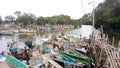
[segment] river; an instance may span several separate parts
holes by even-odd
[[[12,40],[14,40],[18,42],[18,45],[24,45],[24,41],[28,39],[29,39],[33,40],[33,44],[36,43],[34,44],[40,43],[41,38],[45,37],[43,36],[45,35],[41,35],[37,36],[39,35],[34,35],[30,36],[24,35],[15,34],[11,36],[6,36],[0,35],[0,51],[6,51],[7,47],[5,46],[9,43],[7,42],[12,42]],[[92,32],[92,26],[90,25],[82,25],[82,27],[77,29],[66,31],[65,34],[69,34],[73,35],[78,38],[80,37],[80,33],[82,37],[89,38],[89,36]],[[23,46],[18,46],[21,47]]]

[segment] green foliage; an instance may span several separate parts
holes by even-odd
[[[87,13],[89,14],[85,14],[81,19],[81,23],[87,25],[92,25],[92,13]]]
[[[18,18],[14,19],[16,17],[11,16],[7,16],[5,17],[5,21],[13,21],[13,19],[15,23],[20,25],[24,27],[27,25],[34,24],[32,23],[39,25],[44,25],[48,24],[55,25],[59,24],[62,25],[70,25],[71,24],[77,26],[81,26],[81,19],[71,19],[70,16],[66,15],[61,14],[63,15],[58,15],[50,17],[40,17],[36,18],[35,15],[31,14],[32,13],[27,13],[21,14],[21,12],[19,11],[17,11],[13,14],[17,16],[17,17]]]
[[[16,23],[17,23],[21,24],[25,26],[31,24],[33,24],[34,23],[36,18],[35,15],[34,15],[30,13],[24,13],[24,14],[20,16],[16,19]]]
[[[3,21],[1,17],[0,15],[0,25]]]
[[[115,37],[120,38],[120,1],[118,0],[105,0],[105,2],[99,4],[95,10],[95,24],[96,28],[100,27],[102,24],[105,32],[106,33],[108,33],[110,37],[111,36],[117,36]]]
[[[54,25],[55,24],[59,24],[63,25],[66,24],[64,25],[70,24],[77,25],[75,26],[81,25],[80,20],[78,19],[74,20],[76,19],[71,19],[69,16],[65,15],[56,15],[58,16],[46,17],[41,17],[37,18],[36,23],[36,24],[41,25],[50,24]]]
[[[104,2],[99,4],[95,9],[95,20],[94,18],[95,22],[95,27],[98,28],[102,25],[103,25],[104,31],[104,32],[109,34],[109,36],[116,36],[114,37],[120,38],[120,1],[118,0],[105,0]],[[87,13],[89,14],[85,14],[81,19],[81,23],[84,24],[90,24],[88,25],[92,24],[92,13]]]

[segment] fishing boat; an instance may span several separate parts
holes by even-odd
[[[53,60],[60,64],[62,66],[64,67],[62,68],[71,68],[69,67],[74,68],[84,68],[86,65],[87,67],[87,65],[75,60],[69,56],[61,52],[59,52],[59,53],[61,57],[61,59],[57,57],[53,58]]]
[[[26,50],[25,50],[26,48],[24,48],[32,45],[32,42],[31,41],[26,41],[26,45],[23,48],[19,48],[18,46],[15,45],[14,41],[11,44],[9,44],[8,48],[9,48],[9,52],[8,53],[10,54],[8,56],[6,56],[6,62],[8,62],[8,63],[12,63],[12,65],[14,65],[16,68],[26,68],[25,66],[32,67],[32,68],[40,67],[41,66],[41,60],[38,57],[40,56],[37,56],[37,58],[32,55],[36,55],[35,53],[37,53],[37,55],[40,53],[37,51],[37,52],[34,51],[29,51],[29,53],[28,54],[26,54]],[[17,66],[23,65],[24,67],[16,67]],[[29,50],[31,49],[31,47],[30,48]],[[19,64],[17,65],[17,64]],[[26,65],[24,66],[24,65]],[[27,49],[28,49],[28,48]],[[34,52],[34,53],[33,52]],[[23,65],[24,64],[24,65]]]
[[[91,64],[91,62],[89,58],[80,56],[76,56],[71,54],[67,54],[67,53],[61,51],[61,53],[65,54],[65,55],[69,56],[74,59],[79,61],[85,64],[89,64],[87,65]]]
[[[4,62],[6,62],[12,66],[14,66],[16,68],[28,68],[28,66],[19,60],[13,57],[8,55],[7,57],[6,55],[6,61]]]
[[[40,66],[42,66],[41,61],[39,58],[38,54],[39,54],[39,52],[35,53],[35,51],[34,51],[34,54],[33,54],[33,51],[31,53],[32,54],[31,56],[30,56],[28,58],[24,56],[25,54],[24,54],[24,49],[20,49],[20,48],[10,48],[11,49],[11,53],[13,57],[10,56],[7,56],[7,62],[12,63],[14,64],[15,63],[16,63],[15,66],[17,66],[18,63],[20,62],[21,63],[29,67],[32,67],[32,68],[39,68]],[[22,67],[22,68],[27,68],[24,66],[24,67]],[[37,59],[36,56],[34,56],[34,55],[37,55]],[[15,60],[15,62],[11,62]],[[29,61],[27,61],[29,59]],[[21,64],[19,65],[20,66]],[[18,61],[20,61],[18,62]],[[17,50],[16,50],[17,49]],[[32,55],[33,55],[33,56]],[[17,67],[18,68],[18,67]],[[21,67],[20,68],[21,68]]]
[[[9,55],[3,56],[5,55],[0,54],[0,62],[5,65],[7,66],[3,66],[1,67],[10,68],[14,67],[17,68],[27,68],[29,67],[17,59]]]
[[[6,57],[1,54],[0,55],[0,62],[5,62],[6,58]]]
[[[4,30],[5,31],[0,31],[0,35],[13,35],[13,32],[12,31]]]
[[[58,51],[62,58],[63,59],[55,58],[54,59],[55,61],[59,63],[59,64],[65,68],[71,68],[69,67],[76,68],[94,68],[94,66],[90,60],[91,59],[87,58],[79,56],[79,57],[74,55],[68,54],[61,51]]]
[[[85,67],[81,64],[78,64],[70,63],[62,60],[56,59],[52,59],[59,64],[64,68],[83,68]]]
[[[54,51],[48,47],[46,46],[48,45],[44,45],[43,48],[44,51],[49,52],[51,51],[52,55],[53,53],[54,58],[52,58],[52,59],[62,66],[64,67],[62,68],[68,68],[70,67],[65,67],[65,65],[69,65],[71,67],[75,67],[84,68],[86,65],[86,67],[91,65],[91,62],[89,58],[85,58],[81,56],[78,57],[78,56],[70,54],[68,54],[62,51],[58,50]],[[55,52],[59,53],[56,55],[55,54],[54,56]],[[59,54],[59,58],[58,56]]]
[[[22,33],[36,33],[36,30],[30,29],[21,29],[17,32]]]

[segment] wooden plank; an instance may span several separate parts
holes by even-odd
[[[57,68],[64,68],[56,62],[51,59],[49,55],[50,54],[45,54],[41,56],[43,57],[42,58],[47,61],[51,63],[51,64]]]

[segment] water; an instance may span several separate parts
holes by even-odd
[[[74,37],[79,38],[81,34],[82,39],[84,36],[87,40],[89,37],[89,36],[92,32],[92,26],[90,25],[81,25],[83,26],[79,29],[76,29],[69,31],[66,32],[66,34],[74,35]]]
[[[0,51],[6,51],[7,47],[5,46],[9,43],[7,42],[12,42],[12,40],[14,40],[18,42],[19,47],[23,48],[25,46],[24,42],[29,39],[30,40],[34,41],[33,42],[33,44],[40,44],[41,42],[41,38],[45,37],[43,36],[45,35],[38,35],[40,36],[34,35],[23,35],[15,34],[12,36],[0,36]],[[82,25],[82,27],[81,28],[68,31],[65,32],[65,34],[69,35],[67,34],[73,35],[78,38],[80,37],[80,33],[82,37],[89,38],[89,36],[92,32],[92,26],[88,25]]]

